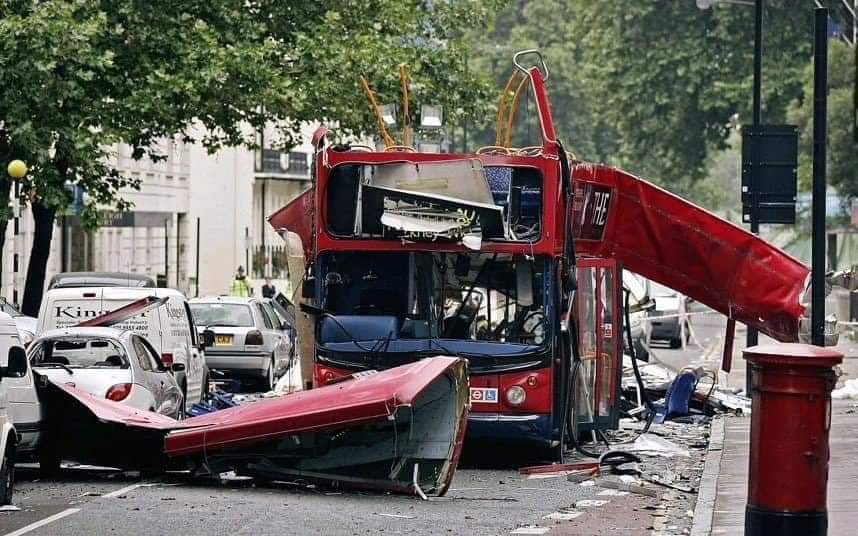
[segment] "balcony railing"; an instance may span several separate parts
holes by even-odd
[[[251,261],[253,277],[259,279],[266,277],[274,279],[286,279],[288,274],[287,261],[287,254],[285,246],[260,246],[258,245],[253,247],[251,251],[252,255]]]

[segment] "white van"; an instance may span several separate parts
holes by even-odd
[[[14,479],[14,466],[19,445],[17,432],[14,424],[13,409],[11,405],[10,395],[11,387],[10,383],[21,378],[28,370],[26,354],[20,342],[16,325],[8,314],[0,312],[0,506],[11,504]]]
[[[208,384],[208,371],[197,332],[190,309],[184,295],[177,290],[160,288],[98,287],[84,288],[57,288],[49,290],[45,295],[40,309],[37,326],[37,336],[50,329],[71,327],[147,297],[166,298],[164,305],[136,315],[112,326],[116,328],[130,330],[145,336],[160,354],[165,364],[172,362],[185,364],[185,371],[176,373],[176,379],[184,394],[186,409],[201,400]]]

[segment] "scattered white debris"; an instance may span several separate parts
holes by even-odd
[[[668,457],[679,456],[690,457],[689,451],[661,437],[647,433],[639,436],[630,447],[624,445],[623,449],[646,454]]]
[[[558,521],[570,521],[582,515],[583,512],[571,512],[554,512],[543,517],[547,519]]]
[[[379,513],[376,515],[387,517],[405,519],[415,519],[415,516],[403,515],[397,514]]]
[[[13,505],[4,505],[0,506],[0,512],[11,512],[22,511],[20,510],[22,509],[17,506]]]
[[[277,381],[273,391],[275,394],[280,395],[290,394],[299,391],[303,389],[300,361],[297,357],[286,373]]]
[[[855,379],[847,380],[843,387],[834,390],[831,395],[831,399],[858,399],[858,378]]]
[[[580,483],[579,485],[582,486],[586,487],[595,486],[595,480],[590,479],[592,480],[587,480]]]
[[[596,495],[605,496],[624,496],[630,493],[626,491],[622,491],[614,489],[605,489]]]
[[[586,499],[575,502],[575,508],[580,508],[599,507],[605,505],[610,501],[606,500]]]
[[[520,527],[514,530],[509,534],[514,535],[540,535],[545,534],[551,529],[548,527],[542,527],[534,525],[527,525],[529,526]]]
[[[229,472],[220,473],[219,478],[222,482],[231,481],[243,481],[252,480],[252,477],[248,476],[244,476],[238,475],[233,471],[227,471]]]

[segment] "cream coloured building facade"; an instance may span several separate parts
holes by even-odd
[[[279,261],[282,245],[280,237],[266,224],[266,218],[309,186],[312,152],[309,140],[314,127],[308,126],[302,138],[306,141],[285,154],[269,149],[254,151],[244,148],[228,148],[211,155],[200,145],[165,139],[158,148],[167,160],[155,163],[147,159],[136,161],[130,157],[130,148],[121,143],[114,148],[115,165],[124,173],[140,180],[140,189],[124,191],[122,196],[134,204],[130,212],[109,214],[98,231],[86,233],[80,227],[74,214],[64,218],[57,218],[46,280],[65,269],[72,271],[109,271],[145,274],[190,296],[226,293],[237,266],[243,266],[247,270],[255,287],[260,287],[263,276],[271,276],[280,289],[287,285],[284,263]],[[20,303],[25,280],[33,227],[28,206],[18,206],[13,198],[12,203],[20,217],[9,223],[2,259],[1,294],[10,301]],[[199,245],[199,263],[197,257],[197,241]]]

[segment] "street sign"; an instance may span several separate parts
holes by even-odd
[[[752,213],[756,212],[758,224],[794,224],[797,187],[798,149],[798,129],[792,125],[761,125],[742,127],[742,186],[743,222],[751,222]]]

